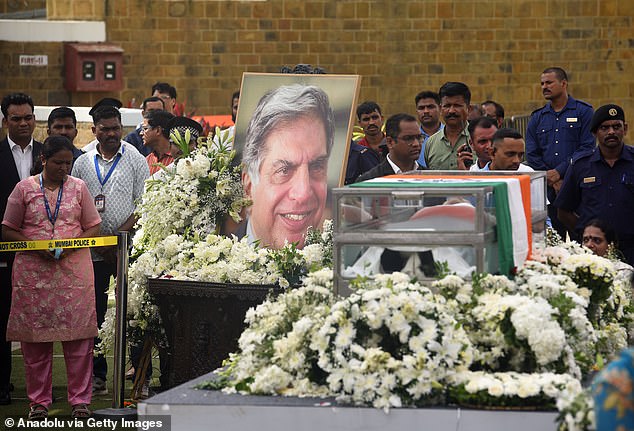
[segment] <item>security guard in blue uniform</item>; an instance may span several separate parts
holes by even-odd
[[[352,141],[349,150],[345,180],[346,185],[353,183],[359,176],[377,166],[385,157],[382,150],[381,155],[368,147],[364,146]]]
[[[572,159],[592,150],[595,145],[595,140],[590,131],[590,124],[593,113],[592,106],[583,101],[575,99],[567,93],[568,79],[566,72],[558,67],[552,67],[544,70],[541,76],[541,85],[544,98],[550,102],[543,107],[532,112],[526,132],[526,163],[534,169],[547,172],[548,194],[549,203],[553,203],[560,188],[564,177]],[[565,239],[565,228],[557,218],[556,208],[549,204],[548,209],[549,215],[557,232]]]
[[[630,265],[634,264],[634,224],[632,220],[634,213],[634,148],[624,144],[623,140],[628,128],[622,107],[609,103],[601,107],[594,113],[590,128],[598,143],[598,147],[588,154],[576,157],[567,172],[559,194],[555,202],[561,221],[570,229],[579,235],[589,220],[596,218],[602,219],[615,229],[618,239],[619,247]]]

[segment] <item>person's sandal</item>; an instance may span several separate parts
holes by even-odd
[[[48,416],[48,409],[44,406],[40,404],[35,404],[30,407],[29,415],[28,413],[28,419],[31,420],[42,420],[47,418]]]
[[[91,416],[91,412],[88,408],[86,404],[78,404],[73,406],[72,405],[72,410],[71,417],[75,419],[85,418],[89,418]]]

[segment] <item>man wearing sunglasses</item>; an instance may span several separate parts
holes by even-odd
[[[401,113],[391,116],[386,123],[386,140],[388,151],[387,157],[377,166],[358,177],[356,182],[363,181],[374,178],[416,170],[423,169],[417,162],[420,155],[422,142],[424,138],[420,130],[420,126],[415,117],[405,113]]]

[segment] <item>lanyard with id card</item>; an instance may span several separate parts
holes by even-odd
[[[125,149],[126,148],[122,147],[122,153],[118,153],[112,165],[106,174],[105,178],[102,179],[101,173],[99,167],[97,155],[95,153],[94,159],[94,163],[97,177],[101,185],[101,193],[95,196],[94,201],[95,206],[98,212],[104,212],[106,208],[106,201],[105,196],[103,193],[103,188],[112,174],[121,158]]]
[[[55,232],[55,224],[58,217],[60,207],[63,193],[63,179],[59,189],[54,213],[52,213],[49,203],[44,190],[42,174],[39,175],[41,192],[43,197],[48,219],[52,226],[52,238],[54,238]]]

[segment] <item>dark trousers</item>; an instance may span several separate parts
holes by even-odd
[[[6,340],[6,333],[11,304],[12,288],[11,275],[13,262],[13,258],[3,260],[8,260],[7,267],[0,268],[0,388],[9,388],[12,367],[11,346],[11,342]]]
[[[143,349],[143,345],[130,344],[130,359],[132,367],[134,367],[135,371],[134,377],[136,380],[136,373],[139,372],[139,368],[140,364],[141,356]],[[146,373],[146,379],[151,378],[152,374],[152,366],[151,361]]]
[[[108,303],[108,293],[111,277],[116,275],[117,267],[116,262],[94,261],[93,262],[95,294],[97,323],[100,329],[104,321]],[[99,354],[94,357],[93,364],[93,375],[106,381],[107,373],[107,363],[103,354]],[[95,346],[100,342],[99,338],[95,336]]]

